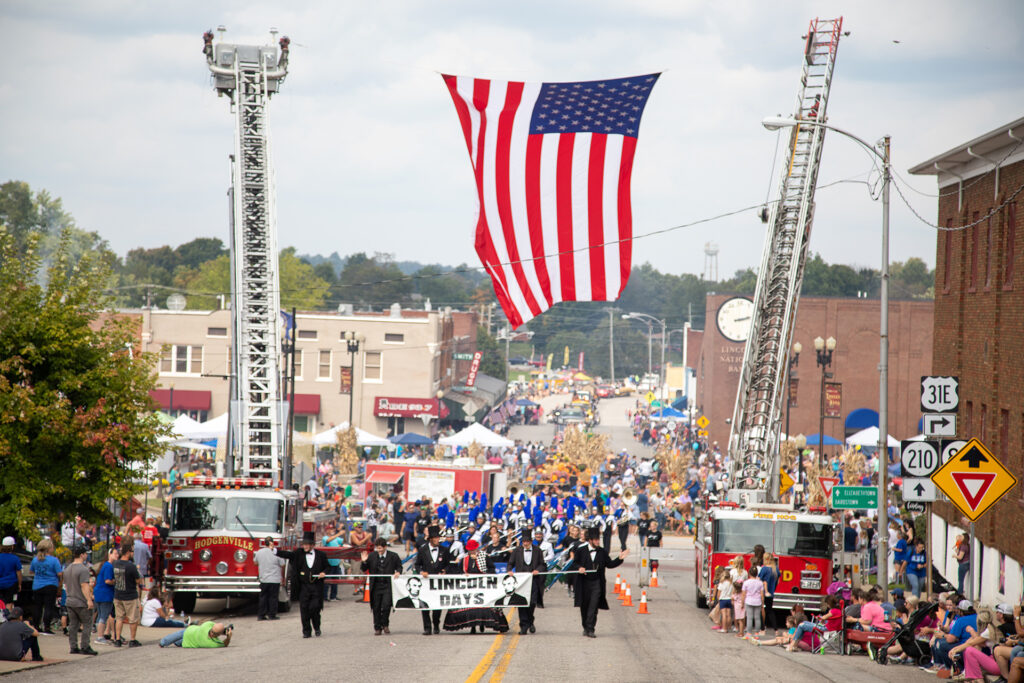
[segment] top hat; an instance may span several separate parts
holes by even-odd
[[[315,535],[313,531],[305,531],[303,534],[302,543],[304,544],[308,543],[311,544],[315,544]]]
[[[441,536],[439,527],[435,525],[428,526],[427,532],[428,538],[438,538]]]

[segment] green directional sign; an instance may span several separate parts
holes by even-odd
[[[878,502],[878,488],[874,486],[843,486],[837,485],[832,488],[831,505],[832,509],[870,509],[877,508]]]
[[[465,353],[457,352],[452,354],[453,360],[473,360],[473,353]]]

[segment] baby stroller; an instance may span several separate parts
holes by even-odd
[[[925,618],[936,611],[939,603],[922,602],[919,606],[908,618],[907,622],[895,631],[885,644],[878,647],[876,661],[883,665],[887,664],[888,650],[894,643],[899,643],[904,654],[914,662],[921,666],[927,665],[931,659],[930,648],[927,641],[922,641],[915,638],[915,631]]]

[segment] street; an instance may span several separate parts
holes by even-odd
[[[390,635],[373,636],[369,606],[356,601],[347,586],[341,586],[342,600],[325,605],[322,638],[301,639],[297,606],[278,621],[256,622],[253,604],[235,604],[227,611],[222,602],[202,602],[195,618],[230,621],[237,629],[228,649],[185,650],[177,648],[160,649],[156,642],[167,630],[139,629],[144,647],[132,649],[98,646],[100,657],[67,656],[67,638],[52,636],[43,638],[43,655],[52,660],[71,660],[19,672],[18,679],[95,681],[117,679],[157,670],[162,680],[266,680],[295,676],[309,680],[355,679],[365,681],[490,681],[529,682],[538,680],[717,681],[751,679],[792,683],[804,681],[901,681],[930,679],[915,667],[897,665],[881,666],[863,656],[790,654],[777,647],[757,647],[732,635],[711,631],[706,611],[695,608],[691,538],[668,536],[664,545],[683,550],[683,562],[663,562],[659,574],[661,587],[648,589],[649,615],[638,614],[639,590],[633,592],[634,607],[624,607],[610,594],[615,572],[608,574],[610,611],[599,613],[596,640],[582,638],[579,613],[559,583],[546,593],[546,608],[537,612],[537,634],[519,636],[514,609],[509,613],[510,632],[503,635],[442,634],[424,638],[418,614],[404,611],[392,614]],[[626,426],[625,412],[634,398],[603,400],[601,432],[612,434],[618,448],[637,448]],[[515,428],[514,437],[550,440],[553,426]],[[630,537],[631,555],[617,572],[632,582],[636,575],[637,540]],[[549,397],[544,408],[559,404],[564,397]]]

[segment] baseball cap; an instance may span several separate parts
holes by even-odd
[[[0,545],[5,546],[14,546],[16,542],[14,537],[10,536],[7,536],[2,539],[2,543]]]
[[[958,610],[965,611],[971,609],[973,606],[971,601],[965,599],[960,601],[958,605]]]
[[[1006,615],[1013,615],[1013,608],[1009,604],[1005,603],[1000,603],[995,606],[995,612]]]

